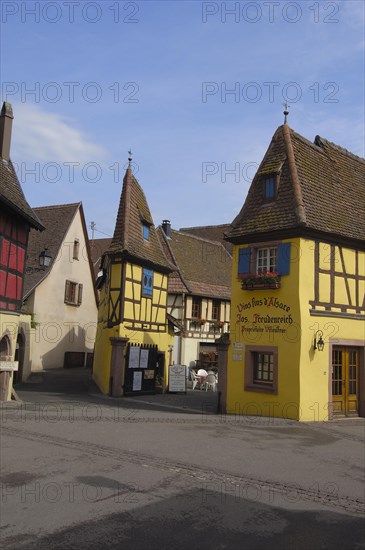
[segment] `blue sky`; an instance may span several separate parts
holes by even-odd
[[[32,207],[82,201],[88,225],[96,223],[96,238],[113,233],[128,150],[132,149],[135,174],[145,193],[156,225],[169,218],[174,227],[227,223],[232,221],[242,206],[254,173],[277,127],[283,123],[283,103],[286,99],[290,105],[289,126],[312,141],[317,134],[361,156],[364,152],[364,6],[362,0],[280,2],[276,1],[237,2],[155,1],[120,2],[107,0],[99,2],[78,1],[16,2],[3,0],[1,7],[1,99],[12,102],[14,113],[12,153],[25,194]]]

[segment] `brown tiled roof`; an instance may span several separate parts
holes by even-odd
[[[42,230],[43,226],[33,209],[31,208],[26,200],[11,160],[7,161],[0,157],[0,201],[16,213],[27,220],[31,227]]]
[[[45,230],[41,233],[32,229],[29,236],[26,271],[24,283],[24,298],[26,298],[43,279],[50,273],[53,263],[56,259],[65,237],[67,231],[79,208],[82,208],[81,202],[72,204],[38,207],[33,209],[45,228]],[[52,261],[50,267],[43,269],[39,268],[39,255],[47,247],[52,257]],[[66,248],[61,252],[67,254],[72,254],[72,249]]]
[[[112,241],[106,253],[108,254],[121,254],[139,263],[168,272],[173,269],[166,257],[159,242],[145,195],[142,189],[133,174],[131,169],[128,167],[123,181],[123,185],[120,202],[114,234]],[[143,239],[142,223],[148,225],[150,229],[149,240]]]
[[[99,271],[101,260],[103,255],[107,251],[111,244],[113,238],[103,238],[97,239],[89,240],[89,244],[91,257],[91,260],[93,264],[95,279]]]
[[[259,240],[262,234],[286,232],[313,235],[317,233],[326,234],[330,237],[360,242],[365,240],[365,160],[326,140],[317,136],[313,144],[292,130],[286,124],[277,129],[252,183],[244,205],[232,224],[232,228],[227,237],[232,242],[248,242],[252,239]],[[268,173],[279,173],[278,195],[274,201],[265,203],[263,195],[263,184]]]
[[[171,234],[168,239],[160,226],[157,232],[170,259],[175,264],[175,272],[169,277],[168,292],[173,293],[186,292],[191,294],[216,298],[230,299],[231,291],[231,275],[232,259],[230,255],[221,243],[202,238],[179,231],[171,230]]]
[[[229,242],[225,240],[225,236],[229,231],[231,227],[231,224],[219,224],[221,225],[200,226],[180,228],[180,232],[188,233],[208,240],[221,242],[223,245],[232,256],[233,253],[233,245]]]

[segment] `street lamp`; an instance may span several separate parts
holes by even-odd
[[[323,351],[325,345],[322,336],[323,336],[323,332],[321,330],[317,330],[314,337],[313,349],[316,350],[318,349],[318,351]]]
[[[44,267],[49,267],[51,263],[52,257],[50,253],[46,247],[40,254],[39,257],[39,263],[40,267],[46,268]]]

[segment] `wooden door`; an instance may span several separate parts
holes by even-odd
[[[332,354],[332,392],[333,414],[348,416],[358,416],[359,411],[358,406],[359,380],[359,352],[356,348],[334,347]]]

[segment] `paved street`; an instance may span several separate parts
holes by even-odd
[[[22,402],[1,405],[1,545],[8,549],[163,549],[256,550],[365,549],[364,516],[364,419],[302,424],[293,421],[268,418],[224,416],[216,415],[216,395],[212,392],[188,391],[187,395],[162,395],[117,399],[101,396],[84,368],[34,375],[30,382],[16,387]]]

